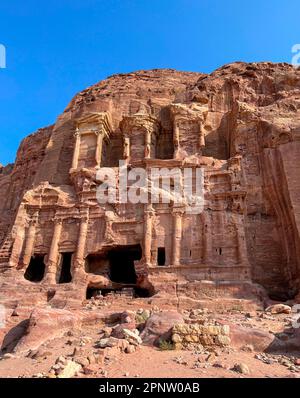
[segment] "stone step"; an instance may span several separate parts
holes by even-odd
[[[11,247],[3,247],[0,249],[0,253],[5,252],[10,252],[11,251]]]
[[[13,243],[10,233],[6,238],[2,245],[1,244],[0,251],[0,259],[4,257],[6,258],[8,257],[9,259]]]
[[[0,250],[0,257],[3,256],[11,255],[10,254],[11,251],[9,250]]]
[[[12,243],[12,241],[5,241],[2,246],[3,247],[10,247]]]

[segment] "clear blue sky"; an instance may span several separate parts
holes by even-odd
[[[77,92],[114,73],[153,68],[175,68],[181,70],[209,72],[226,63],[237,61],[258,61],[291,62],[291,46],[300,42],[300,0],[256,0],[248,1],[228,0],[224,1],[210,0],[22,0],[0,0],[0,42],[7,48],[7,69],[0,69],[0,163],[12,162],[21,139],[38,128],[52,124]]]

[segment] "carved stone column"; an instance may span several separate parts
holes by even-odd
[[[151,260],[152,240],[152,234],[153,222],[154,210],[151,205],[147,204],[146,207],[144,218],[144,260],[147,265],[151,267]]]
[[[201,122],[200,123],[200,136],[199,143],[200,149],[203,149],[205,146],[205,134],[204,129]]]
[[[173,211],[173,229],[172,260],[172,265],[176,266],[180,265],[181,251],[182,228],[182,222],[183,210],[180,208],[174,208]]]
[[[29,226],[27,231],[25,245],[23,258],[22,263],[22,267],[27,267],[29,264],[33,253],[36,231],[36,227],[38,219],[38,213],[35,213],[31,219],[29,223]]]
[[[151,141],[152,137],[151,132],[150,130],[146,129],[145,136],[145,149],[144,154],[145,158],[151,158]]]
[[[89,217],[89,213],[88,208],[82,218],[81,216],[78,238],[76,252],[74,257],[73,268],[73,277],[78,277],[84,270],[85,252],[86,244],[88,229]]]
[[[96,154],[95,157],[96,163],[99,167],[101,165],[102,155],[103,140],[103,136],[104,134],[102,130],[96,132],[97,138]]]
[[[248,265],[247,249],[245,237],[245,232],[243,226],[238,222],[237,221],[235,228],[236,226],[236,230],[237,250],[237,258],[238,264],[243,265]]]
[[[202,239],[203,237],[202,243],[203,249],[202,257],[204,264],[209,264],[211,259],[212,251],[212,240],[211,221],[211,217],[209,213],[203,213],[203,230]]]
[[[173,126],[173,136],[174,154],[174,158],[176,158],[177,152],[179,148],[180,144],[180,133],[178,124],[176,120],[177,119],[174,119]]]
[[[123,159],[127,160],[125,161],[127,162],[129,160],[130,156],[130,138],[128,136],[124,136],[123,141]]]
[[[72,165],[72,169],[77,169],[78,165],[78,162],[80,150],[80,143],[81,139],[80,138],[80,134],[77,127],[75,134],[74,135],[76,142],[75,140],[75,145],[73,155]]]
[[[58,261],[59,251],[58,253],[59,247],[59,243],[61,235],[62,227],[63,220],[59,218],[60,219],[54,219],[54,229],[53,234],[52,241],[49,254],[48,253],[48,258],[46,268],[46,273],[45,278],[44,280],[48,283],[55,283],[56,281],[56,274]]]

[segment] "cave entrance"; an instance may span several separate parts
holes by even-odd
[[[129,246],[119,246],[109,251],[108,255],[110,271],[110,280],[117,283],[135,285],[137,281],[137,278],[134,266],[134,260],[140,260],[142,256],[142,250],[140,245],[133,245]]]
[[[157,254],[157,262],[158,266],[164,266],[165,264],[166,258],[165,247],[158,247]]]
[[[30,262],[25,272],[24,277],[26,279],[32,282],[39,282],[43,279],[45,271],[45,267],[44,260],[45,254],[34,254],[31,258]]]
[[[72,257],[73,253],[62,253],[61,272],[60,270],[59,284],[64,283],[70,283],[72,280],[71,269],[71,265]]]
[[[87,287],[86,294],[86,299],[92,299],[90,298],[95,297],[100,293],[100,289],[98,289]]]

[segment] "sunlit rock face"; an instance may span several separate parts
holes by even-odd
[[[300,255],[300,71],[287,64],[257,63],[234,63],[220,68],[209,75],[171,70],[152,70],[112,76],[76,95],[54,125],[41,129],[24,139],[18,151],[15,164],[0,168],[0,273],[1,301],[11,307],[20,301],[24,304],[49,303],[54,306],[78,305],[97,291],[121,290],[138,297],[158,296],[188,302],[216,299],[255,299],[267,294],[272,298],[284,300],[294,297],[299,292]],[[203,184],[203,206],[196,212],[191,212],[185,199],[178,201],[174,199],[172,180],[168,203],[123,203],[119,199],[112,203],[98,203],[97,191],[101,182],[97,175],[104,167],[113,169],[116,176],[116,192],[120,192],[120,159],[128,170],[139,168],[145,170],[149,184],[151,168],[179,169],[183,175],[185,169],[202,170]],[[181,177],[179,187],[183,188],[186,179]]]

